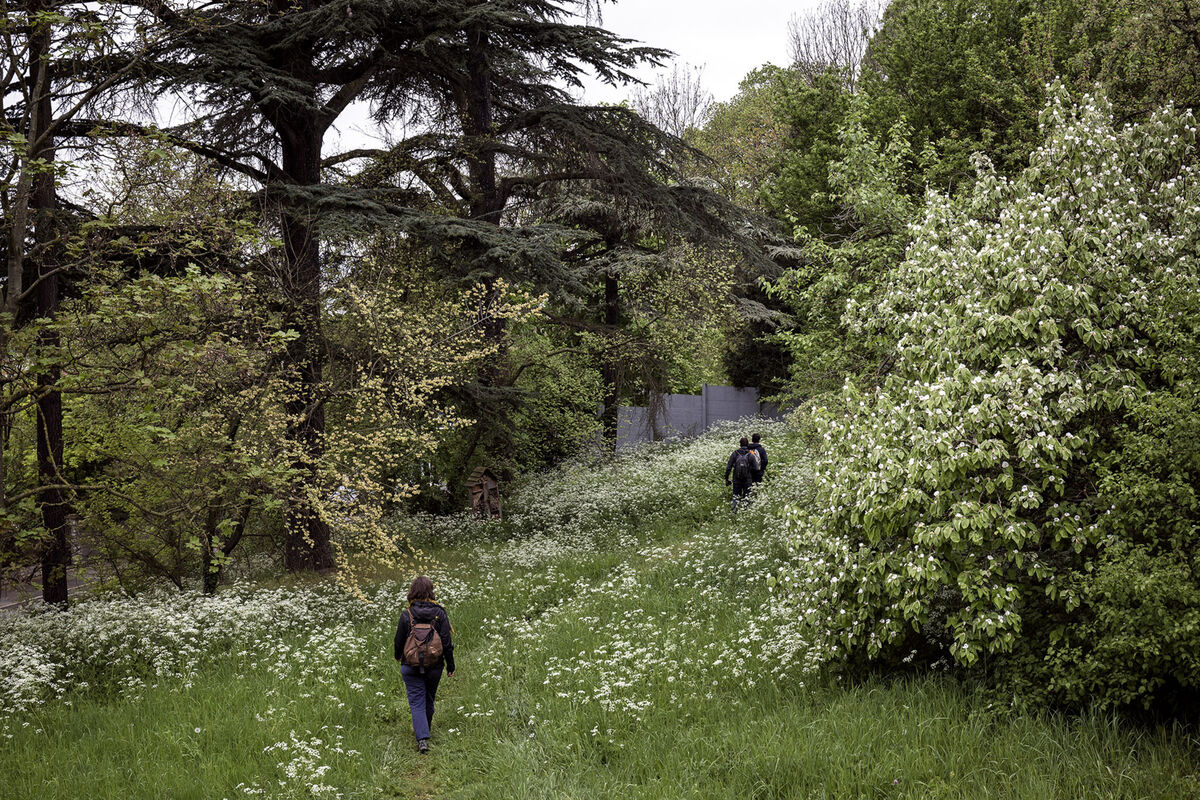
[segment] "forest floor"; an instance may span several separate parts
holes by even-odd
[[[40,602],[42,597],[41,567],[34,567],[18,578],[0,582],[0,612],[15,610],[33,603]],[[78,596],[79,593],[88,591],[96,582],[91,562],[95,556],[87,545],[72,540],[72,557],[71,568],[67,578],[68,596]]]
[[[11,653],[0,654],[0,777],[6,798],[587,798],[1200,798],[1200,738],[1183,727],[1140,727],[1114,716],[1011,713],[992,706],[987,696],[943,676],[854,682],[823,678],[790,659],[786,628],[764,611],[771,602],[766,577],[784,553],[764,514],[729,514],[711,461],[726,445],[718,442],[701,451],[679,450],[714,487],[695,502],[676,499],[657,511],[648,506],[599,532],[594,515],[639,495],[663,494],[643,465],[609,464],[579,478],[579,493],[561,483],[541,487],[557,494],[541,506],[542,523],[438,526],[420,520],[439,593],[453,619],[458,673],[441,679],[431,753],[417,755],[391,638],[410,575],[381,576],[368,590],[369,606],[325,583],[241,585],[209,599],[175,593],[81,605],[67,616],[0,617]],[[51,645],[74,640],[59,660],[79,666],[54,668]]]

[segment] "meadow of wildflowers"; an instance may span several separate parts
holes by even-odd
[[[431,755],[417,757],[391,639],[410,575],[381,579],[360,600],[330,584],[238,585],[213,597],[177,592],[85,602],[62,614],[31,612],[0,618],[0,767],[6,797],[194,797],[198,798],[569,797],[1175,797],[1196,796],[1195,743],[1182,733],[1129,734],[1105,717],[1065,721],[992,717],[972,694],[943,680],[845,685],[825,666],[838,652],[825,632],[837,610],[817,607],[797,615],[796,596],[777,570],[797,532],[786,509],[808,497],[811,470],[803,439],[780,424],[757,423],[771,451],[774,473],[749,510],[732,516],[720,473],[743,425],[729,425],[693,441],[659,443],[595,463],[581,462],[527,481],[508,505],[504,523],[476,523],[464,517],[395,521],[415,536],[438,566],[430,571],[455,626],[457,675],[442,679]]]

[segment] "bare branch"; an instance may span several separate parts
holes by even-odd
[[[805,13],[793,15],[788,25],[793,64],[803,79],[810,83],[823,73],[833,71],[841,75],[848,91],[854,91],[870,37],[878,28],[888,0],[824,0],[821,4]]]
[[[634,89],[630,102],[639,115],[659,129],[681,139],[691,130],[702,127],[707,122],[713,103],[713,95],[704,89],[701,81],[703,68],[675,63],[669,74],[664,74],[653,86],[639,86]]]

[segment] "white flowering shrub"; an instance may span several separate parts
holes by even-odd
[[[6,613],[0,632],[0,718],[75,693],[94,692],[101,696],[137,697],[146,686],[168,683],[185,689],[214,661],[232,654],[249,669],[267,671],[280,681],[306,681],[336,673],[341,666],[361,661],[367,640],[354,626],[364,607],[359,601],[333,587],[300,587],[271,589],[237,589],[211,596],[191,591],[99,599],[77,603],[65,612],[38,608]],[[399,590],[389,584],[377,591],[389,613],[398,603]]]
[[[923,648],[975,666],[983,653],[1018,653],[1029,690],[1049,664],[1061,672],[1074,623],[1103,636],[1104,596],[1089,576],[1132,541],[1177,580],[1196,582],[1195,561],[1170,549],[1186,540],[1194,557],[1198,510],[1192,492],[1153,516],[1160,535],[1147,531],[1130,469],[1163,478],[1180,490],[1200,476],[1194,438],[1181,454],[1156,447],[1164,402],[1185,418],[1196,413],[1200,193],[1194,118],[1166,108],[1141,123],[1118,127],[1103,98],[1074,99],[1056,86],[1040,122],[1045,139],[1026,170],[1011,182],[996,176],[982,159],[975,187],[958,200],[930,191],[922,218],[911,227],[912,243],[876,308],[848,310],[860,333],[886,334],[896,342],[893,369],[879,389],[863,393],[848,385],[839,403],[816,414],[824,452],[814,468],[814,503],[793,506],[788,522],[795,558],[779,589],[833,650],[875,658],[901,656]],[[1200,636],[1194,624],[1186,647],[1179,647],[1180,631],[1146,630],[1147,642],[1116,646],[1124,655],[1109,671],[1129,670],[1112,702],[1145,699],[1168,680],[1196,685]],[[1105,691],[1105,679],[1095,670],[1060,678],[1054,693],[1065,699]],[[1137,653],[1156,650],[1160,632],[1180,657],[1145,661]],[[1165,491],[1158,485],[1144,500],[1161,503]]]

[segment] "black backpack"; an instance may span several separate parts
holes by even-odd
[[[734,482],[743,484],[748,483],[752,480],[752,464],[750,451],[745,451],[739,450],[735,457],[733,469],[733,478]]]

